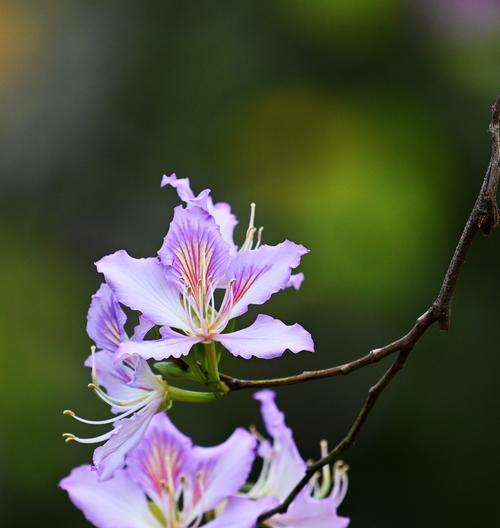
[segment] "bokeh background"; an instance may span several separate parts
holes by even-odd
[[[265,242],[276,243],[287,237],[312,249],[302,265],[307,278],[300,292],[288,291],[275,297],[264,310],[290,323],[299,321],[314,334],[318,352],[268,361],[226,360],[222,370],[245,377],[277,376],[346,362],[400,335],[433,299],[490,157],[487,127],[491,103],[500,89],[500,4],[495,0],[283,0],[108,2],[56,0],[26,2],[0,0],[0,172],[1,244],[0,523],[5,526],[83,527],[87,525],[56,484],[75,465],[90,461],[91,448],[63,443],[59,434],[68,429],[90,434],[61,416],[62,408],[75,408],[84,416],[105,416],[106,410],[86,389],[89,373],[82,365],[91,344],[84,331],[89,298],[100,282],[92,262],[122,247],[137,257],[151,255],[159,248],[177,199],[173,190],[159,190],[160,176],[167,171],[190,177],[195,191],[210,186],[216,199],[229,201],[241,220],[238,236],[243,238],[251,200],[257,202],[257,224],[265,226]],[[446,335],[433,328],[418,347],[404,372],[383,396],[356,445],[344,457],[351,466],[349,494],[340,511],[352,517],[352,527],[494,526],[500,465],[498,412],[500,248],[497,235],[479,239],[470,255],[456,295],[451,332]],[[355,416],[369,386],[387,365],[376,365],[352,375],[279,390],[279,397],[304,457],[318,457],[320,438],[338,442]],[[177,405],[171,413],[179,426],[202,444],[218,443],[238,425],[262,424],[250,393],[238,393],[212,406]]]

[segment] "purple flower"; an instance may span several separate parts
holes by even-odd
[[[246,496],[253,498],[272,497],[282,502],[289,494],[303,476],[306,468],[306,463],[300,456],[291,431],[286,425],[283,413],[276,407],[274,391],[264,390],[256,393],[255,398],[261,402],[261,410],[267,431],[273,439],[272,443],[260,436],[258,453],[264,463],[258,479]],[[320,478],[320,474],[313,479],[308,488],[304,489],[292,503],[285,514],[276,515],[265,521],[267,526],[279,528],[346,528],[349,524],[349,519],[338,515],[336,510],[343,500],[347,491],[347,469],[341,462],[337,462],[332,471],[326,466]],[[326,443],[322,442],[322,455],[326,454],[327,448]]]
[[[60,484],[61,488],[67,491],[72,501],[92,524],[99,528],[195,528],[202,526],[209,528],[254,528],[258,515],[276,503],[266,498],[256,501],[236,496],[249,474],[255,455],[255,438],[243,429],[237,429],[229,439],[219,446],[205,448],[193,446],[191,440],[176,429],[164,413],[154,417],[140,446],[128,455],[126,468],[117,471],[113,479],[102,483],[88,465],[75,468]]]
[[[64,414],[86,424],[97,425],[113,424],[113,428],[106,433],[92,438],[81,438],[71,433],[64,433],[63,437],[68,441],[92,444],[106,441],[106,443],[95,450],[93,460],[98,475],[101,480],[109,479],[117,468],[122,467],[127,453],[138,445],[153,417],[166,401],[168,390],[167,384],[158,376],[154,375],[146,361],[139,357],[116,359],[116,351],[122,343],[129,340],[124,328],[126,316],[107,285],[103,283],[92,299],[88,314],[87,332],[101,350],[95,354],[95,347],[85,365],[92,366],[92,382],[90,386],[101,399],[110,406],[116,416],[106,420],[88,420],[80,417],[70,410],[65,410]],[[143,319],[134,332],[133,340],[142,338],[152,324]]]
[[[96,264],[98,271],[103,273],[118,300],[133,309],[141,312],[145,318],[160,327],[161,339],[140,342],[132,340],[121,341],[117,355],[138,355],[146,359],[153,358],[158,360],[187,355],[196,343],[220,343],[234,356],[268,358],[279,356],[287,349],[295,353],[302,351],[313,351],[314,347],[310,334],[298,324],[289,326],[267,315],[260,315],[250,327],[234,332],[226,332],[230,320],[245,313],[251,304],[263,305],[274,293],[291,286],[300,287],[301,276],[292,276],[292,270],[298,266],[307,249],[287,240],[275,246],[261,245],[259,231],[254,226],[254,206],[244,245],[237,251],[231,236],[236,222],[227,204],[214,204],[207,189],[195,197],[190,188],[188,180],[177,180],[174,176],[164,177],[162,184],[174,186],[187,205],[175,207],[174,217],[157,258],[134,259],[122,250],[103,258]]]

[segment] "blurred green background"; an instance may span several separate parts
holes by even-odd
[[[500,88],[500,4],[495,0],[282,0],[109,2],[54,0],[34,2],[0,0],[0,140],[1,270],[0,509],[2,526],[87,526],[56,483],[75,465],[90,461],[90,447],[64,444],[59,433],[69,429],[91,434],[61,416],[62,408],[75,408],[84,416],[106,416],[106,410],[86,389],[89,373],[82,365],[91,344],[85,333],[85,317],[90,297],[100,281],[92,262],[122,247],[137,257],[151,255],[159,248],[177,200],[172,190],[159,190],[160,176],[167,171],[190,177],[195,191],[210,186],[216,199],[230,202],[241,221],[237,236],[243,238],[251,200],[257,203],[257,224],[265,226],[265,242],[276,243],[287,237],[312,249],[302,265],[307,278],[300,292],[288,291],[277,296],[263,310],[290,323],[300,321],[315,337],[317,352],[269,361],[226,360],[222,370],[245,377],[275,376],[334,365],[352,359],[399,336],[433,299],[486,167],[489,154],[488,124],[491,104]],[[468,260],[455,299],[451,331],[446,335],[433,328],[418,347],[404,372],[383,396],[356,445],[344,457],[351,467],[349,494],[340,511],[352,517],[352,527],[494,526],[500,464],[497,378],[500,371],[498,308],[498,234],[478,240]],[[346,377],[278,390],[280,400],[304,457],[318,457],[320,438],[338,442],[355,416],[369,386],[387,365],[377,365]],[[177,405],[171,413],[179,426],[202,444],[220,442],[236,425],[260,424],[257,406],[249,393],[238,393],[212,406]]]

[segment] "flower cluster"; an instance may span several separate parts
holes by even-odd
[[[94,450],[93,466],[78,467],[60,484],[90,521],[100,528],[148,527],[193,528],[200,526],[255,527],[260,514],[282,502],[307,469],[271,393],[266,390],[257,394],[271,441],[239,429],[222,445],[211,448],[193,447],[191,440],[176,429],[164,412],[176,401],[211,402],[225,395],[229,390],[219,372],[219,362],[225,353],[246,358],[274,358],[286,352],[314,351],[311,335],[299,324],[288,325],[263,313],[247,328],[234,330],[236,318],[247,312],[250,305],[261,305],[280,289],[300,288],[304,275],[292,273],[308,249],[287,240],[274,246],[262,244],[262,228],[255,228],[255,204],[251,205],[250,220],[243,243],[239,247],[232,238],[237,221],[227,203],[214,203],[207,189],[195,196],[188,180],[164,175],[161,185],[174,187],[184,204],[176,207],[172,221],[156,257],[134,258],[122,249],[99,260],[95,265],[105,280],[93,296],[87,318],[87,332],[95,344],[85,365],[91,368],[92,381],[88,386],[110,407],[111,419],[88,420],[67,409],[63,414],[88,425],[109,425],[109,431],[89,439],[65,432],[64,440],[90,444],[104,443]],[[332,473],[327,469],[299,494],[287,512],[266,521],[266,526],[286,527],[313,526],[347,526],[349,520],[337,516],[336,510],[346,492],[346,468],[336,465]],[[257,454],[262,460],[261,474],[253,485],[246,482]],[[189,380],[203,384],[204,391],[187,390],[171,382]]]
[[[272,442],[257,434],[238,429],[221,445],[206,448],[194,446],[189,438],[176,429],[165,413],[159,413],[154,417],[140,445],[126,456],[126,468],[115,471],[115,478],[102,482],[90,465],[75,468],[60,484],[69,494],[72,501],[97,528],[223,528],[254,528],[259,516],[283,500],[303,474],[307,464],[300,456],[291,432],[284,422],[284,417],[274,403],[274,393],[262,390],[255,397],[261,401],[263,418]],[[346,468],[338,463],[332,470],[326,468],[312,483],[310,487],[302,491],[285,514],[276,515],[265,521],[267,526],[277,528],[325,527],[332,528],[346,528],[350,520],[337,514],[337,510],[347,491]],[[254,484],[245,484],[257,455],[262,459],[261,473]]]

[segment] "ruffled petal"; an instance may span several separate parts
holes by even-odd
[[[141,443],[127,458],[127,467],[129,473],[134,480],[156,503],[160,504],[165,483],[175,489],[179,489],[179,483],[182,475],[190,472],[191,463],[190,452],[192,445],[191,440],[176,428],[165,413],[159,413],[154,416],[146,433]]]
[[[136,413],[130,418],[125,418],[116,422],[113,434],[105,444],[99,447],[94,451],[93,460],[96,469],[100,480],[105,481],[111,478],[115,472],[123,467],[127,454],[139,444],[151,420],[157,411],[162,401],[159,398],[158,401],[154,401],[140,411]]]
[[[231,497],[221,515],[214,520],[203,526],[203,528],[255,528],[258,517],[263,513],[275,507],[278,503],[275,499],[266,497],[258,500],[250,500],[239,497]]]
[[[256,438],[248,432],[242,429],[236,429],[232,435],[223,443],[217,446],[205,448],[201,447],[194,447],[192,454],[192,459],[196,465],[196,472],[195,487],[192,491],[189,502],[191,506],[190,517],[188,524],[202,513],[217,507],[228,496],[235,495],[244,484],[250,472],[255,458]]]
[[[199,290],[201,284],[207,292],[209,284],[216,285],[224,276],[229,257],[229,246],[221,237],[220,229],[215,222],[214,218],[205,210],[199,207],[184,208],[178,205],[175,210],[174,217],[159,253],[160,258],[164,264],[171,267],[180,284],[189,289],[193,295]]]
[[[291,276],[291,270],[299,265],[302,256],[309,251],[304,247],[289,241],[273,246],[264,245],[254,250],[243,251],[233,256],[227,270],[226,277],[228,281],[234,280],[233,289],[233,300],[231,312],[231,317],[235,317],[246,312],[249,304],[263,304],[275,293],[287,287]]]
[[[116,350],[122,340],[128,339],[124,327],[126,320],[126,316],[115,298],[111,289],[107,284],[103,283],[92,297],[90,307],[87,316],[87,332],[98,348],[105,350],[112,351]]]
[[[287,326],[282,322],[269,316],[260,314],[251,326],[231,333],[215,335],[213,339],[223,344],[231,354],[245,358],[256,357],[266,359],[280,356],[288,349],[295,353],[302,351],[314,351],[314,344],[310,335],[303,327],[298,324]]]
[[[165,327],[161,329],[162,339],[152,340],[139,342],[129,341],[122,343],[118,349],[117,353],[117,357],[132,356],[137,355],[145,359],[154,359],[158,361],[171,357],[178,358],[188,354],[194,344],[202,341],[204,337],[194,336],[188,336],[176,332]]]
[[[190,184],[189,178],[184,178],[178,179],[175,173],[171,175],[163,175],[160,186],[163,187],[168,186],[172,186],[177,192],[180,199],[185,202],[189,203],[195,197],[191,189]]]
[[[129,256],[126,251],[121,250],[102,258],[96,265],[98,271],[104,274],[108,283],[119,301],[133,309],[141,311],[145,317],[156,324],[182,329],[188,328],[185,312],[182,307],[178,288],[173,280],[167,277],[165,267],[155,258],[146,258],[136,259]]]
[[[278,526],[284,528],[347,528],[350,522],[349,518],[338,516],[335,502],[327,498],[319,500],[311,497],[305,489],[292,503],[286,513],[274,516],[268,521],[271,526]]]
[[[212,216],[219,227],[223,240],[229,244],[234,251],[236,248],[233,239],[234,230],[238,222],[237,218],[231,211],[230,205],[224,202],[214,203],[210,195],[210,191],[206,189],[197,196],[195,196],[190,187],[190,182],[188,178],[177,179],[176,174],[169,175],[171,176],[164,175],[161,182],[161,187],[169,185],[176,189],[179,197],[184,202],[190,207],[197,206],[205,210]]]
[[[114,478],[106,482],[99,482],[97,474],[90,466],[86,465],[73,469],[69,476],[60,481],[60,487],[67,492],[74,505],[81,510],[88,521],[98,528],[161,528],[161,524],[157,521],[149,509],[147,499],[140,489],[128,476],[124,470],[117,471]]]

